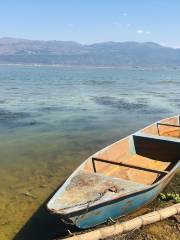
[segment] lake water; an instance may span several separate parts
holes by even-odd
[[[180,114],[180,69],[129,69],[107,68],[78,68],[14,66],[0,66],[0,195],[0,240],[7,240],[11,239],[20,240],[50,240],[67,231],[55,217],[46,212],[44,202],[76,167],[91,154],[105,146],[153,122],[165,117]]]

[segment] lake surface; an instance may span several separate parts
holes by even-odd
[[[76,167],[91,154],[105,146],[153,122],[165,117],[180,114],[180,69],[129,69],[107,68],[80,68],[13,66],[0,66],[0,180],[0,240],[7,240],[11,239],[20,240],[49,240],[55,238],[62,233],[67,233],[65,229],[58,219],[46,212],[44,202]]]

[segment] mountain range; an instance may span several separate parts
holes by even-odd
[[[31,40],[11,38],[0,38],[0,64],[42,64],[55,65],[80,66],[108,66],[127,67],[125,66],[142,67],[175,66],[180,66],[180,49],[174,49],[169,47],[165,47],[159,44],[152,42],[108,42],[85,45],[71,41],[51,41]]]

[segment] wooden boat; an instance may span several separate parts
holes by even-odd
[[[109,219],[114,219],[127,214],[147,204],[157,197],[157,196],[169,182],[174,175],[176,171],[180,166],[180,118],[178,116],[161,120],[129,136],[110,145],[96,153],[83,162],[73,173],[59,189],[47,204],[47,208],[53,213],[57,214],[68,223],[71,223],[82,229],[86,229],[107,221]]]

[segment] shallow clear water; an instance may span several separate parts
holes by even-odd
[[[65,179],[86,157],[110,143],[162,118],[175,115],[180,113],[180,69],[145,69],[89,68],[32,67],[24,66],[0,66],[0,174],[1,178],[0,191],[0,240],[13,239],[20,240],[53,239],[59,234],[65,232],[63,225],[59,226],[59,221],[47,213],[43,203]]]

